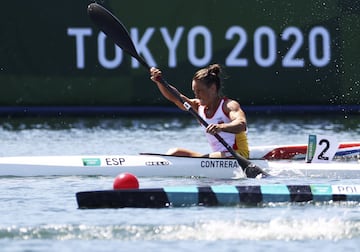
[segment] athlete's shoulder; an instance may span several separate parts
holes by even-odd
[[[224,100],[223,105],[223,109],[228,112],[235,110],[239,110],[240,109],[240,105],[239,102],[233,99],[232,99],[225,97],[222,99]]]

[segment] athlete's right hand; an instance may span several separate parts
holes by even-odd
[[[159,82],[162,77],[162,73],[160,69],[153,67],[150,68],[151,80],[157,83],[158,82]]]

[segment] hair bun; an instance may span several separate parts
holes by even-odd
[[[211,64],[213,65],[209,65],[208,68],[208,72],[209,74],[218,76],[221,72],[221,66],[218,64]]]

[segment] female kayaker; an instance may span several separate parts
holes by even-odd
[[[232,156],[228,151],[213,135],[217,133],[237,152],[245,158],[249,158],[249,150],[247,137],[246,133],[247,129],[246,117],[238,102],[232,99],[227,98],[221,94],[221,89],[222,85],[221,80],[222,67],[218,64],[214,64],[199,70],[194,74],[192,81],[192,87],[195,97],[191,99],[181,93],[174,87],[170,85],[181,97],[185,101],[209,124],[205,129],[206,135],[213,152],[205,155],[194,151],[182,148],[174,148],[169,150],[166,154],[180,156],[207,156],[215,158],[222,157],[227,157]],[[186,110],[182,102],[178,99],[161,83],[162,73],[160,69],[152,67],[150,70],[151,76],[151,80],[156,83],[163,96],[177,105],[181,110]]]

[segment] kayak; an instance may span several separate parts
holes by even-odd
[[[110,208],[123,208],[127,207],[138,208],[160,208],[179,207],[202,206],[263,206],[270,203],[292,203],[317,202],[329,203],[350,201],[356,203],[360,202],[360,185],[333,185],[323,184],[301,185],[266,184],[262,185],[250,185],[236,186],[226,185],[204,186],[200,187],[192,186],[153,188],[89,191],[77,192],[76,197],[78,208],[83,209]]]
[[[116,176],[121,173],[128,172],[140,177],[149,177],[153,176],[164,177],[189,177],[194,176],[198,177],[219,178],[229,179],[243,176],[241,173],[242,170],[237,161],[231,158],[220,158],[218,159],[198,157],[182,157],[151,153],[144,153],[135,155],[81,155],[59,156],[30,156],[8,157],[0,157],[0,176],[76,176],[89,175]],[[349,162],[335,161],[324,163],[308,163],[293,157],[306,154],[306,145],[298,145],[290,146],[262,146],[252,148],[252,158],[257,157],[259,159],[252,159],[251,162],[257,165],[272,175],[291,175],[344,178],[349,178],[360,177],[360,164],[357,160]],[[360,144],[358,145],[348,143],[341,145],[335,157],[354,156],[360,154]],[[266,157],[272,156],[268,153],[281,153],[283,158],[288,159],[279,159],[279,155],[273,155],[268,161]],[[299,154],[293,155],[295,148]]]

